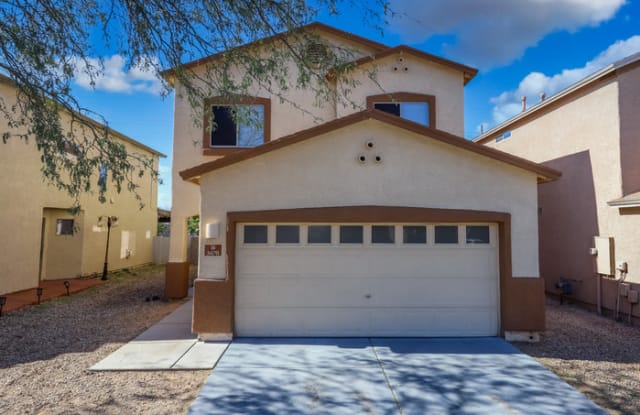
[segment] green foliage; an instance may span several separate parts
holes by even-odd
[[[235,0],[16,0],[0,3],[0,72],[8,75],[18,89],[17,104],[0,103],[0,110],[7,120],[11,131],[1,131],[4,143],[11,139],[34,140],[41,154],[42,172],[46,179],[78,200],[79,195],[89,191],[97,184],[99,201],[105,202],[106,183],[94,181],[102,166],[108,166],[109,181],[119,193],[124,189],[137,194],[136,178],[148,174],[156,176],[151,159],[127,152],[123,145],[114,140],[105,119],[85,108],[76,99],[70,87],[75,76],[88,77],[93,85],[104,72],[103,57],[94,55],[107,51],[121,55],[130,68],[149,71],[159,76],[168,68],[173,69],[164,76],[181,84],[178,94],[185,97],[194,109],[194,122],[201,123],[204,99],[212,96],[233,97],[246,94],[252,84],[279,97],[281,101],[288,101],[287,91],[300,88],[314,90],[318,104],[346,98],[354,83],[346,81],[344,90],[329,87],[325,77],[330,69],[337,75],[349,73],[352,51],[329,45],[319,60],[309,60],[305,52],[309,44],[321,42],[313,34],[295,29],[309,22],[323,9],[337,15],[340,5],[358,6],[364,21],[377,27],[388,10],[386,0],[315,0],[312,5],[304,0],[277,1]],[[215,54],[221,54],[215,65],[209,62],[203,71],[195,72],[183,63]],[[247,49],[238,46],[286,31],[288,36],[277,36],[268,48],[259,42]],[[62,126],[61,112],[71,116],[71,129]],[[288,64],[292,60],[296,63],[293,74]],[[164,81],[165,95],[172,87]],[[305,112],[296,102],[290,103]],[[242,69],[232,73],[233,67]]]
[[[187,230],[189,235],[191,236],[195,236],[199,234],[200,226],[200,219],[199,215],[195,215],[197,216],[192,216],[188,218],[187,223]]]

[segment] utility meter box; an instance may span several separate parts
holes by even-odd
[[[596,260],[596,273],[603,275],[611,276],[615,276],[614,251],[614,240],[610,237],[602,237],[596,236],[594,239],[594,246],[597,251]]]

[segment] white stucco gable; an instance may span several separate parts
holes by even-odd
[[[511,214],[512,221],[513,276],[538,277],[537,234],[537,182],[542,177],[552,178],[556,172],[533,163],[517,165],[520,160],[505,156],[502,161],[500,152],[478,153],[475,144],[419,126],[413,130],[390,124],[387,114],[367,118],[291,143],[296,137],[286,137],[269,144],[276,148],[251,157],[241,154],[223,159],[212,164],[200,166],[183,173],[185,179],[201,170],[198,176],[201,189],[201,223],[219,222],[223,230],[228,212],[260,210],[366,205],[419,207],[500,212]],[[224,246],[222,257],[201,256],[200,277],[225,278]],[[224,243],[222,235],[218,240],[211,240],[206,243]],[[401,122],[413,128],[413,123]]]

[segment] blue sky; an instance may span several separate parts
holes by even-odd
[[[397,17],[391,19],[383,34],[362,23],[357,11],[343,8],[339,16],[321,15],[318,20],[336,27],[392,46],[404,44],[478,68],[480,73],[465,88],[465,137],[472,138],[479,134],[481,124],[485,131],[517,113],[520,107],[520,96],[527,95],[529,105],[538,103],[540,91],[549,96],[604,66],[640,50],[640,0],[390,0],[390,5]],[[173,129],[173,97],[160,98],[157,81],[148,75],[137,71],[127,72],[118,56],[107,57],[107,73],[92,90],[82,79],[77,79],[76,92],[81,103],[107,119],[111,127],[166,154],[168,158],[161,161],[160,172],[163,182],[159,187],[159,207],[170,208],[171,156]]]

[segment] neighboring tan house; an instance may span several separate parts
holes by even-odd
[[[152,262],[152,244],[157,228],[157,181],[148,174],[136,179],[139,186],[138,191],[145,205],[142,209],[132,193],[124,189],[119,195],[112,186],[107,185],[106,201],[103,205],[98,200],[97,191],[82,195],[80,199],[81,210],[75,217],[68,210],[74,202],[66,193],[46,183],[42,175],[40,155],[33,140],[10,139],[6,144],[0,143],[0,205],[2,232],[0,236],[0,294],[18,291],[36,287],[41,280],[67,279],[102,272],[105,258],[107,235],[105,221],[99,221],[99,217],[116,216],[119,224],[111,229],[108,264],[110,270],[140,265]],[[128,151],[153,158],[157,170],[158,158],[165,155],[111,129],[111,137],[123,143]],[[0,77],[0,97],[9,107],[16,96],[16,89],[8,78]],[[1,131],[10,131],[3,116],[0,121]],[[63,112],[62,121],[67,123],[69,116]],[[97,174],[94,182],[96,187],[99,179]]]
[[[318,23],[304,27],[332,43],[358,50],[356,77],[361,82],[350,97],[360,108],[329,103],[314,108],[314,96],[297,95],[298,103],[324,121],[320,123],[256,87],[253,97],[234,102],[207,101],[217,118],[227,105],[258,105],[265,118],[258,145],[251,148],[220,147],[215,144],[229,133],[224,126],[211,131],[194,126],[189,103],[176,94],[175,113],[171,255],[167,270],[167,285],[187,279],[186,218],[199,213],[201,222],[199,270],[194,292],[193,331],[206,339],[240,336],[489,336],[513,332],[536,332],[544,329],[544,293],[538,269],[537,214],[537,183],[557,179],[557,171],[463,139],[463,87],[476,73],[475,69],[403,46],[388,47]],[[377,84],[366,76],[375,64]],[[233,126],[232,141],[242,141]],[[198,62],[216,62],[217,55]],[[326,82],[343,82],[330,76]]]
[[[564,280],[570,282],[574,298],[589,305],[598,305],[598,280],[594,260],[610,251],[605,247],[593,257],[594,236],[611,238],[612,263],[626,262],[628,270],[626,281],[632,283],[630,288],[636,292],[640,287],[640,54],[636,54],[602,69],[489,131],[473,141],[537,162],[562,172],[562,178],[552,183],[544,183],[539,186],[540,269],[548,293],[560,293],[557,284]],[[615,310],[620,271],[606,272],[615,276],[601,279],[601,303],[606,309]],[[633,295],[620,297],[620,310],[626,314],[629,309],[628,299],[634,300]],[[640,307],[635,307],[634,316],[640,316]]]

